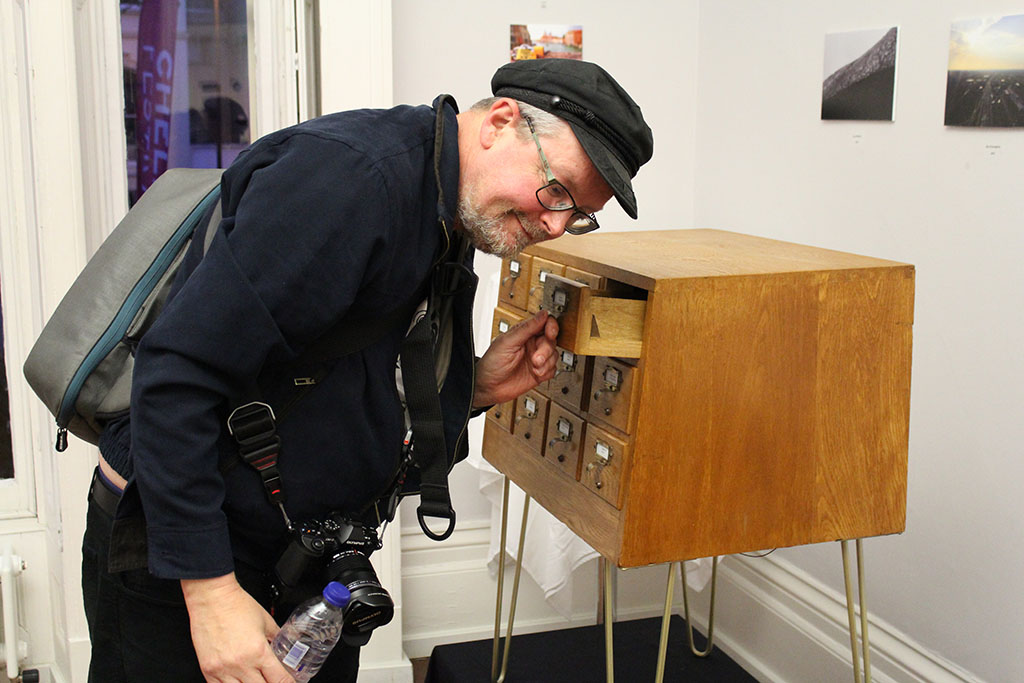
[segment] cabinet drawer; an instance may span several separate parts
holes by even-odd
[[[592,357],[578,355],[566,349],[557,348],[557,369],[555,377],[547,382],[546,394],[556,401],[575,410],[585,411],[589,403],[586,388],[589,384],[593,361]]]
[[[497,423],[505,430],[511,432],[514,413],[515,401],[509,401],[495,405],[487,411],[487,419],[491,419]]]
[[[533,257],[524,253],[516,257],[503,259],[502,266],[498,300],[510,306],[523,310],[527,307],[531,264]]]
[[[550,401],[538,392],[534,391],[529,391],[519,397],[515,403],[515,412],[512,431],[513,435],[538,453],[543,454],[546,423]]]
[[[589,401],[588,412],[591,418],[604,422],[623,432],[630,432],[630,413],[634,400],[634,395],[639,384],[636,380],[636,368],[620,360],[606,357],[596,357],[593,361],[593,367],[588,392]]]
[[[630,445],[625,441],[592,423],[588,423],[586,429],[581,457],[580,481],[589,489],[596,493],[606,501],[621,510],[624,497],[624,482],[630,455]]]
[[[583,270],[567,266],[565,270],[564,277],[567,279],[582,283],[590,287],[595,290],[604,290],[606,287],[606,278]]]
[[[529,284],[527,310],[531,313],[535,313],[540,310],[544,298],[545,284],[549,275],[563,276],[566,268],[564,265],[537,257],[533,257],[531,263],[531,272]]]
[[[578,354],[615,356],[629,358],[641,357],[646,300],[641,298],[623,298],[604,296],[603,292],[555,273],[549,273],[545,278],[541,306],[558,319],[560,328],[558,338],[559,345]]]
[[[584,420],[568,410],[554,403],[550,405],[548,423],[545,438],[545,450],[544,457],[572,479],[579,479],[579,458],[582,446],[585,426]]]
[[[491,340],[503,333],[525,318],[525,313],[499,306],[495,308],[492,320]]]

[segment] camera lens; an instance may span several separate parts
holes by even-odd
[[[368,641],[372,630],[390,622],[394,613],[394,604],[389,594],[380,584],[376,574],[366,555],[354,550],[346,550],[333,555],[327,571],[332,579],[344,584],[350,590],[351,598],[345,610],[345,622],[342,635],[348,645],[361,645]]]
[[[339,581],[350,590],[351,598],[344,611],[344,624],[342,638],[349,646],[360,646],[367,643],[373,630],[390,622],[394,614],[394,603],[387,591],[382,587],[369,560],[369,555],[381,546],[375,528],[350,519],[338,513],[333,513],[322,521],[314,520],[301,524],[276,565],[277,587],[283,594],[301,594],[303,587],[313,584],[323,586],[322,581]]]

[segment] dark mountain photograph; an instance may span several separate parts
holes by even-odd
[[[898,27],[884,29],[826,34],[821,116],[822,120],[870,120],[893,121]]]
[[[946,126],[987,127],[1024,127],[1024,14],[1011,16],[979,18],[955,22],[952,26],[944,121]]]

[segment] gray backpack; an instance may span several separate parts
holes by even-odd
[[[107,421],[129,413],[134,347],[160,314],[196,229],[204,229],[204,255],[220,222],[220,169],[178,169],[168,169],[150,186],[89,261],[46,324],[25,362],[24,373],[31,387],[57,419],[56,451],[66,450],[67,432],[96,445]],[[432,314],[419,316],[407,335],[402,350],[403,372],[408,407],[414,428],[417,453],[407,480],[396,482],[403,495],[422,494],[417,512],[423,531],[437,541],[448,537],[454,529],[455,517],[448,492],[447,474],[456,461],[465,457],[466,445],[449,460],[438,394],[451,348],[438,352],[435,331],[449,328],[450,304],[439,303],[470,287],[475,291],[476,277],[464,263],[466,244],[461,248],[440,219],[447,246],[428,278]],[[303,352],[302,360],[318,364],[373,344],[396,325],[410,320],[417,309],[421,293],[389,314],[362,321],[340,320]],[[439,517],[449,522],[442,535],[429,530],[423,517]],[[441,148],[444,105],[438,106],[436,150]],[[443,215],[443,195],[438,197],[438,215]],[[434,161],[440,189],[439,160]]]
[[[132,347],[159,315],[186,251],[197,228],[204,227],[208,243],[216,231],[205,226],[219,223],[221,169],[169,169],[152,184],[95,253],[63,298],[36,341],[24,365],[24,374],[32,388],[57,420],[57,451],[66,449],[68,431],[89,443],[97,444],[105,421],[128,412],[133,364]]]

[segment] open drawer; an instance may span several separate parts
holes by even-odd
[[[612,294],[613,290],[598,291],[583,283],[550,273],[545,280],[542,307],[558,319],[560,328],[557,340],[558,345],[578,355],[610,356],[628,358],[637,358],[641,356],[644,321],[647,301],[642,298],[620,298]]]

